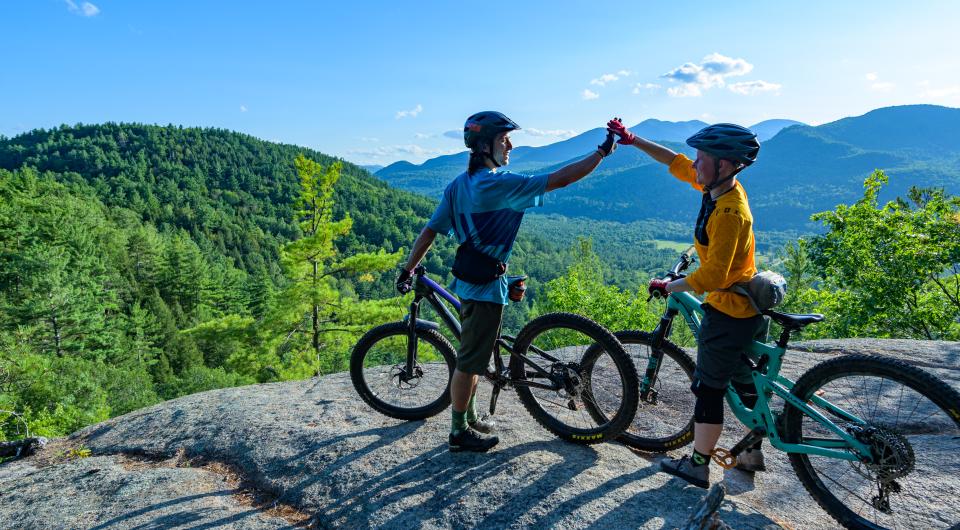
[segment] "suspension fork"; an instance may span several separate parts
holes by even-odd
[[[408,379],[413,375],[417,357],[418,339],[416,331],[419,313],[420,296],[416,296],[409,306],[408,327],[407,334],[408,336],[406,361],[404,373]]]
[[[674,308],[668,308],[661,318],[651,337],[651,352],[640,388],[640,398],[644,401],[654,402],[657,396],[654,388],[661,365],[661,361],[663,357],[662,344],[669,336],[672,329],[672,323],[679,311]]]

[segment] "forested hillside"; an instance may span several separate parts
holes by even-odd
[[[0,409],[17,410],[38,430],[59,433],[166,398],[221,386],[304,376],[342,368],[363,319],[352,314],[347,331],[325,343],[323,359],[304,357],[309,341],[302,328],[280,329],[288,321],[295,276],[283,266],[286,246],[305,237],[296,203],[303,189],[293,162],[300,153],[330,169],[336,160],[321,153],[222,130],[107,123],[35,131],[13,138],[0,138]],[[411,244],[433,210],[435,201],[391,188],[355,165],[343,164],[333,192],[332,219],[351,218],[349,230],[335,240],[338,255],[349,257],[365,252],[394,253]],[[511,326],[524,319],[543,282],[563,274],[571,253],[529,233],[518,241],[512,268],[532,275],[530,302],[511,311]],[[388,300],[379,311],[369,311],[369,320],[397,318],[405,302],[393,298],[394,267],[382,271],[331,280],[330,289],[348,306],[352,300]],[[446,279],[454,242],[441,237],[425,263],[435,276]]]

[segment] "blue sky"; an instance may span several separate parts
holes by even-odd
[[[667,6],[651,2],[381,2],[343,3],[321,2],[5,0],[0,6],[0,43],[5,51],[0,73],[0,134],[8,136],[64,123],[117,121],[219,127],[245,132],[264,139],[303,145],[362,164],[385,164],[402,159],[416,162],[463,149],[458,133],[466,116],[478,110],[502,110],[525,128],[513,137],[517,145],[545,145],[598,126],[616,114],[631,126],[645,119],[731,121],[748,125],[768,118],[787,118],[819,124],[887,105],[925,103],[960,107],[959,2],[688,2]]]

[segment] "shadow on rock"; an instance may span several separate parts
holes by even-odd
[[[317,516],[332,524],[347,524],[352,527],[379,526],[398,528],[417,528],[422,526],[424,516],[434,517],[468,501],[479,501],[480,520],[457,520],[450,523],[489,528],[503,528],[540,504],[555,491],[570,484],[579,474],[595,465],[598,456],[592,448],[552,440],[545,442],[527,442],[486,454],[450,453],[444,443],[430,450],[365,481],[338,492],[338,497],[346,500],[343,504],[321,512]],[[530,459],[532,452],[549,453],[560,459],[532,470],[531,462],[542,461],[543,457]],[[541,477],[534,481],[522,480],[520,489],[515,489],[516,482],[508,479],[520,469],[524,476],[536,473]],[[413,511],[403,509],[404,501],[416,499],[417,510]],[[371,519],[379,510],[394,512],[392,517]]]

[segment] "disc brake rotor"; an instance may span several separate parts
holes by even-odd
[[[414,366],[413,373],[407,373],[405,364],[398,364],[393,367],[390,374],[391,378],[398,389],[407,390],[415,388],[419,385],[423,374],[422,368],[418,365]]]

